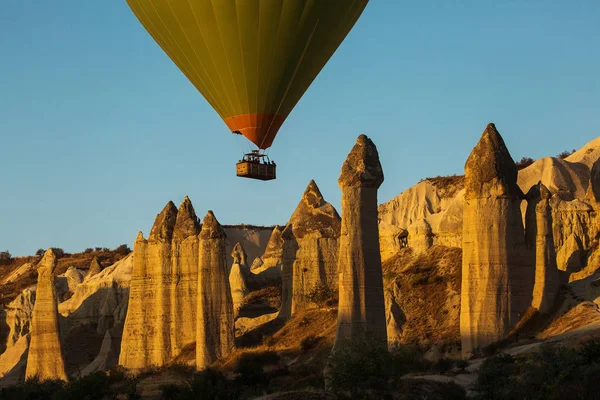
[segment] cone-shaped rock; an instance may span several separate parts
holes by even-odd
[[[95,256],[91,262],[89,267],[88,272],[85,278],[85,281],[101,272],[102,270],[101,266],[98,261],[98,258]]]
[[[342,192],[342,215],[339,257],[339,295],[338,322],[334,350],[343,342],[360,336],[365,329],[383,345],[387,345],[386,319],[378,225],[377,191],[384,179],[376,147],[372,141],[364,135],[361,135],[345,161],[338,182]]]
[[[196,339],[196,325],[198,270],[198,257],[199,247],[198,236],[200,228],[198,219],[190,199],[186,196],[179,207],[173,232],[173,238],[171,246],[172,275],[171,282],[171,293],[172,298],[171,309],[171,356],[176,357],[186,345],[193,343]]]
[[[35,303],[32,316],[30,345],[28,355],[26,371],[26,378],[37,377],[41,380],[53,380],[57,379],[67,381],[60,336],[58,313],[58,305],[54,280],[54,273],[57,263],[55,255],[51,249],[48,249],[37,266],[38,277]]]
[[[203,369],[222,357],[227,356],[232,350],[234,346],[234,328],[233,305],[227,270],[225,247],[226,234],[213,214],[210,210],[204,219],[199,238],[199,270],[197,310],[196,369]]]
[[[231,254],[233,262],[229,275],[229,280],[231,291],[234,310],[234,316],[237,317],[244,298],[249,292],[247,282],[247,278],[249,273],[249,269],[246,263],[246,254],[241,243],[238,242],[234,247]]]
[[[532,256],[528,257],[520,206],[521,201],[524,196],[517,184],[517,169],[502,138],[493,124],[489,124],[465,164],[465,199],[463,223],[463,250],[460,326],[463,356],[467,356],[477,347],[484,346],[502,339],[517,323],[531,303],[533,287],[534,272]]]
[[[337,284],[337,261],[339,249],[339,239],[341,224],[340,216],[332,205],[325,201],[316,183],[312,179],[306,189],[299,204],[290,219],[289,224],[292,228],[293,234],[298,246],[292,266],[292,314],[310,304],[311,295],[315,290],[334,289]]]
[[[119,360],[119,364],[129,369],[141,369],[153,366],[161,366],[172,360],[173,356],[171,352],[171,328],[173,324],[172,305],[172,275],[171,242],[177,217],[177,207],[170,201],[157,216],[149,237],[146,241],[140,231],[134,245],[134,264],[131,281],[128,308],[124,329]]]
[[[537,225],[535,258],[536,262],[535,277],[535,281],[533,293],[532,307],[538,309],[541,313],[545,313],[549,312],[553,304],[559,288],[559,279],[553,235],[552,222],[552,210],[550,204],[551,193],[541,182],[538,186],[539,200],[536,207],[536,221]]]

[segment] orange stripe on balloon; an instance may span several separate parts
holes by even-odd
[[[264,114],[247,114],[230,117],[223,119],[231,131],[238,131],[261,149],[266,149],[270,147],[285,119],[282,115],[262,113]]]

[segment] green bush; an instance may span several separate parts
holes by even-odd
[[[338,300],[338,291],[326,282],[320,281],[306,296],[306,300],[317,305],[319,308],[330,307],[336,304]]]
[[[305,353],[312,349],[320,342],[321,338],[313,335],[309,335],[303,339],[302,340],[300,344],[301,352]]]
[[[205,400],[236,400],[240,398],[239,391],[236,386],[229,381],[223,373],[209,368],[203,371],[195,373],[187,386],[181,387],[174,385],[165,385],[161,387],[161,398],[165,400],[194,400],[198,399]]]
[[[327,375],[329,387],[334,392],[341,396],[348,396],[353,399],[387,398],[401,386],[400,378],[409,372],[425,370],[429,365],[423,358],[416,348],[405,346],[397,346],[388,351],[387,343],[383,343],[367,331],[363,331],[359,336],[340,345],[330,356]]]
[[[235,379],[236,384],[242,387],[247,388],[252,392],[261,392],[267,389],[271,376],[264,372],[264,366],[269,365],[277,364],[280,359],[279,355],[273,351],[265,351],[267,352],[253,353],[246,353],[242,355],[234,371],[238,375]]]
[[[600,373],[600,343],[597,339],[585,343],[578,349],[572,349],[550,344],[542,345],[539,350],[531,354],[517,358],[504,354],[492,357],[484,361],[478,373],[478,378],[474,389],[477,393],[477,398],[482,400],[509,399],[545,400],[576,399],[586,400],[596,399],[600,390],[600,381],[598,377]]]

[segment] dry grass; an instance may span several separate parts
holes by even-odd
[[[404,249],[397,255],[384,263],[383,267],[386,289],[393,292],[397,302],[406,318],[400,339],[403,344],[424,345],[437,344],[450,350],[458,345],[460,339],[459,322],[462,249],[439,246],[434,246],[424,253],[415,255],[411,249]]]
[[[463,175],[453,175],[449,176],[445,176],[429,177],[424,179],[428,181],[440,192],[441,197],[446,198],[450,198],[454,197],[456,193],[464,188],[465,176]]]

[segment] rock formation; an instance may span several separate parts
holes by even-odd
[[[198,254],[199,250],[198,235],[200,231],[199,222],[190,199],[186,196],[181,204],[177,213],[176,221],[173,232],[173,238],[171,248],[171,259],[172,263],[171,278],[171,307],[170,312],[172,316],[170,330],[171,344],[171,357],[178,356],[185,346],[195,342],[196,338],[196,325],[198,270]]]
[[[196,367],[200,370],[205,368],[220,358],[229,354],[234,346],[234,329],[233,304],[227,270],[225,246],[226,235],[213,213],[210,210],[204,219],[199,238],[198,294],[197,303]]]
[[[525,197],[517,184],[517,169],[500,135],[493,124],[489,124],[465,164],[465,200],[463,222],[463,247],[460,326],[463,355],[468,355],[477,347],[484,346],[502,339],[517,323],[525,311],[531,304],[534,272],[533,261],[527,258],[525,236],[520,208],[521,199]]]
[[[247,282],[247,278],[249,274],[249,270],[246,261],[246,254],[241,244],[238,241],[231,254],[233,262],[229,275],[229,280],[231,291],[234,310],[234,317],[238,316],[244,298],[249,292]]]
[[[171,360],[171,330],[172,314],[170,293],[171,289],[171,243],[177,217],[177,209],[173,203],[169,202],[157,217],[147,241],[140,232],[134,244],[134,264],[130,286],[129,305],[122,340],[119,364],[129,369],[139,369],[155,366],[161,366]]]
[[[81,375],[84,376],[101,371],[107,371],[117,365],[119,358],[120,342],[119,329],[111,329],[105,333],[99,353],[95,359],[88,366],[82,370]]]
[[[293,232],[292,224],[288,224],[282,232],[281,237],[283,241],[282,268],[281,306],[277,318],[284,321],[290,318],[292,314],[293,286],[293,269],[296,258],[296,254],[298,250],[298,244]]]
[[[540,183],[537,190],[538,195],[537,204],[535,210],[536,219],[535,272],[535,281],[533,293],[532,307],[536,308],[542,313],[547,313],[551,308],[559,288],[559,280],[553,236],[552,225],[552,210],[550,204],[551,193],[544,185]]]
[[[384,179],[376,147],[371,140],[364,135],[360,135],[355,145],[344,162],[338,182],[342,192],[342,218],[338,266],[339,276],[339,295],[338,322],[334,349],[347,340],[351,340],[366,329],[383,344],[387,344],[386,321],[381,259],[379,243],[377,200],[377,191]]]
[[[414,249],[417,253],[421,253],[427,251],[433,244],[433,236],[432,229],[430,225],[425,219],[422,219],[412,224],[408,228],[408,242],[410,247]]]
[[[28,334],[23,336],[12,346],[0,355],[0,379],[4,385],[9,375],[12,377],[15,384],[25,373],[27,363],[29,343],[30,339]]]
[[[298,246],[292,268],[292,315],[300,309],[310,304],[311,294],[317,290],[324,292],[335,290],[337,282],[337,263],[339,248],[339,241],[341,222],[340,216],[332,205],[325,201],[316,183],[312,179],[305,191],[299,204],[289,220],[289,224],[292,228],[292,232]]]
[[[5,310],[6,314],[6,324],[8,327],[8,336],[6,340],[6,348],[10,348],[12,346],[22,337],[28,334],[31,329],[31,323],[36,295],[36,289],[35,286],[24,289],[22,293],[17,296],[12,302],[7,305]]]
[[[82,283],[84,279],[84,275],[76,267],[70,266],[64,274],[64,279],[66,279],[67,285],[67,290],[72,293],[76,290],[76,287]]]
[[[63,326],[69,331],[80,326],[89,325],[95,326],[98,334],[103,335],[109,329],[116,325],[122,326],[126,318],[129,294],[129,287],[133,266],[133,253],[107,267],[98,274],[91,276],[87,275],[83,283],[77,286],[71,298],[59,304],[59,313],[65,318]]]
[[[98,258],[95,256],[91,262],[88,271],[87,275],[85,277],[85,281],[89,280],[92,277],[100,273],[102,270],[100,263],[98,262]]]
[[[35,304],[33,309],[30,344],[27,361],[26,378],[37,377],[41,380],[58,379],[66,381],[67,377],[64,362],[60,336],[56,290],[54,284],[54,271],[57,265],[57,261],[53,251],[49,248],[37,266],[38,278]]]
[[[284,228],[275,225],[272,232],[269,240],[266,246],[264,253],[261,257],[257,257],[252,264],[251,271],[259,281],[267,283],[276,283],[281,281],[283,257],[283,244],[282,233]]]

